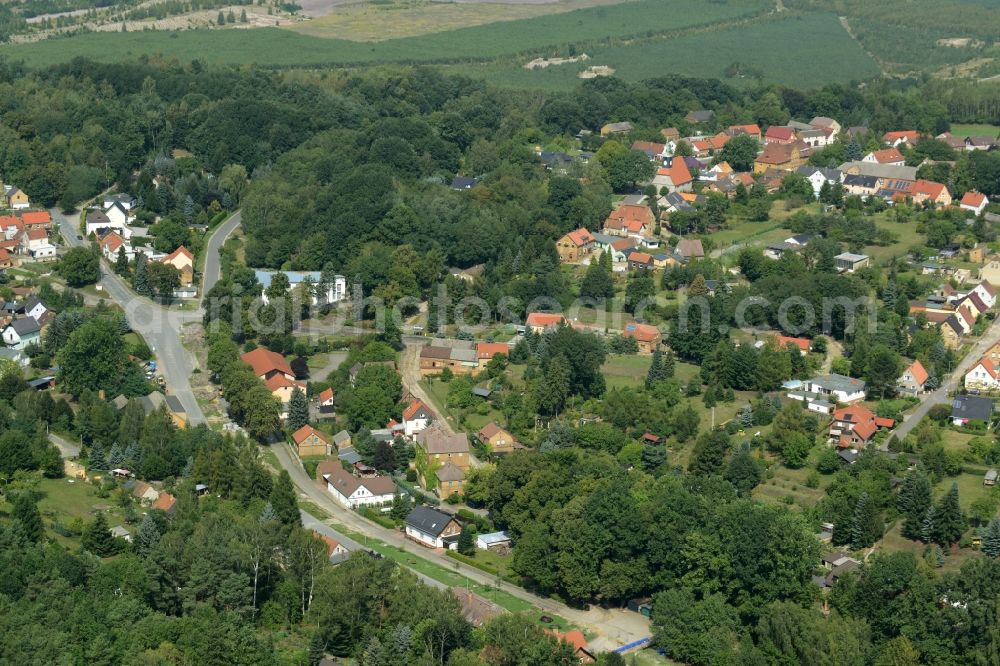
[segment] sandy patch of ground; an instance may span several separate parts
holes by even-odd
[[[293,25],[290,29],[313,36],[361,41],[379,41],[440,32],[460,28],[566,12],[592,6],[620,4],[625,0],[467,0],[456,2],[430,2],[426,0],[402,0],[386,5],[353,2],[349,0],[315,0],[316,4],[310,11],[319,12],[318,6],[327,3],[337,3],[336,10],[318,18]]]

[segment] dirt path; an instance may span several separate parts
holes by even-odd
[[[882,61],[866,48],[858,39],[850,26],[848,17],[844,16],[838,16],[838,20],[851,39],[877,64],[883,76],[888,77],[892,76]]]
[[[822,365],[822,374],[828,374],[831,372],[832,364],[834,358],[844,356],[844,351],[843,346],[837,341],[831,338],[827,338],[827,354]]]
[[[412,344],[407,344],[400,356],[400,371],[405,389],[415,398],[420,400],[430,406],[434,406],[435,402],[430,397],[422,384],[422,377],[419,367],[419,350],[424,345]],[[446,433],[453,434],[457,432],[448,418],[442,418],[435,421]]]

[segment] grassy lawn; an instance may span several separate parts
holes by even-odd
[[[977,435],[970,433],[966,433],[957,431],[950,428],[943,428],[941,431],[944,448],[948,451],[963,451],[967,449],[969,441]]]
[[[881,213],[874,216],[877,229],[884,229],[893,233],[897,238],[896,242],[886,246],[866,246],[864,252],[873,258],[875,262],[881,263],[891,257],[904,255],[911,246],[919,244],[923,241],[923,236],[917,236],[915,223],[906,223],[890,220],[887,213]]]
[[[71,538],[57,534],[52,529],[53,524],[57,523],[68,526],[75,523],[77,527],[85,528],[93,519],[96,505],[108,508],[106,515],[109,528],[123,523],[123,512],[116,502],[113,494],[106,498],[99,497],[95,486],[77,479],[42,479],[36,489],[45,495],[37,504],[49,535],[62,545],[72,548],[79,544],[79,537]],[[12,508],[3,497],[0,501],[0,511],[9,512]]]
[[[457,571],[457,560],[452,568],[446,567],[413,555],[410,549],[417,549],[422,547],[414,544],[401,548],[389,545],[377,539],[366,536],[337,523],[329,522],[330,526],[335,530],[411,570],[452,587],[465,587],[485,598],[493,601],[511,612],[525,612],[538,621],[543,613],[554,620],[546,625],[564,631],[575,627],[559,616],[546,612],[542,612],[532,604],[504,590],[505,583],[501,583],[498,589],[495,585],[484,585],[472,581]],[[314,515],[321,518],[328,518],[328,514],[312,502],[300,501],[300,505]]]
[[[987,124],[952,124],[950,130],[952,134],[959,137],[972,136],[988,136],[995,137],[1000,135],[1000,126]]]
[[[503,417],[501,413],[495,410],[490,406],[484,415],[475,409],[464,410],[447,407],[448,383],[438,380],[434,380],[429,387],[424,382],[424,387],[434,404],[430,406],[439,413],[444,415],[455,429],[474,432],[493,421],[502,422]],[[482,401],[488,406],[488,402]]]
[[[651,356],[635,355],[609,355],[605,363],[602,367],[602,372],[605,376],[608,388],[633,387],[639,387],[643,385],[651,362]]]

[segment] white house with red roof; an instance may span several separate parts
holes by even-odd
[[[897,147],[903,144],[915,145],[919,139],[919,132],[912,130],[905,130],[901,131],[896,131],[886,132],[883,136],[883,142],[889,146]]]
[[[427,428],[434,418],[434,414],[430,409],[423,401],[417,399],[412,401],[402,413],[403,424],[403,434],[407,437],[413,437]]]
[[[862,158],[863,162],[875,163],[879,164],[897,166],[905,166],[905,158],[897,148],[893,147],[870,152]]]
[[[902,374],[897,381],[898,388],[901,393],[915,396],[924,392],[926,383],[929,377],[929,374],[919,360],[915,360]]]
[[[973,191],[968,191],[963,196],[960,202],[960,209],[973,212],[977,216],[982,214],[989,203],[988,197],[981,193]]]
[[[540,334],[545,332],[548,329],[557,327],[566,322],[565,317],[561,314],[556,313],[534,312],[528,315],[526,321],[526,328],[532,332]]]
[[[1000,388],[1000,373],[997,366],[993,360],[987,357],[983,357],[971,368],[966,373],[964,377],[964,387],[968,390],[985,390],[990,391]]]

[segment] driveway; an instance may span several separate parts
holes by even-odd
[[[157,357],[158,365],[165,379],[169,392],[178,398],[185,410],[188,422],[193,425],[205,423],[205,417],[191,389],[189,377],[196,367],[194,359],[183,346],[178,333],[184,324],[193,321],[201,321],[198,312],[190,310],[169,309],[136,294],[116,275],[107,271],[102,262],[102,276],[98,284],[108,296],[122,307],[132,329],[143,336]],[[79,231],[77,224],[65,216],[58,209],[54,208],[49,211],[69,246],[86,247],[89,242],[77,238]]]
[[[59,450],[62,457],[66,459],[70,459],[78,457],[82,448],[79,444],[70,441],[53,433],[48,433],[47,437],[52,444],[56,445]]]

